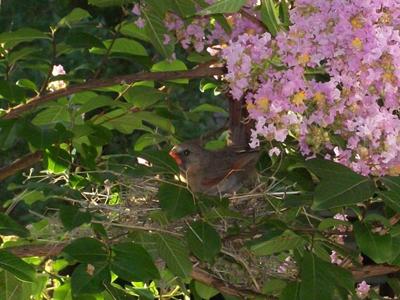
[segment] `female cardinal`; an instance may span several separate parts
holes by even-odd
[[[200,145],[195,142],[187,142],[173,147],[169,154],[177,163],[183,176],[186,180],[191,190],[196,193],[201,193],[211,195],[221,195],[227,193],[232,193],[238,190],[243,184],[247,180],[255,174],[255,167],[259,156],[259,152],[253,151],[254,152],[239,151],[232,147],[228,147],[222,150],[214,151],[210,151],[203,149]]]

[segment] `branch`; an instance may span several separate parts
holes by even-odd
[[[369,266],[364,266],[358,269],[355,269],[351,270],[353,276],[356,281],[360,281],[366,278],[385,275],[393,273],[400,272],[400,267],[396,266],[386,265],[367,265]]]
[[[252,290],[246,289],[239,289],[239,288],[229,284],[224,281],[219,279],[202,269],[197,267],[194,267],[191,273],[191,277],[196,280],[206,285],[213,287],[222,293],[225,294],[238,297],[241,299],[245,299],[249,296],[255,296],[264,297],[261,299],[265,299],[266,295],[260,293]]]
[[[4,179],[17,173],[17,172],[32,166],[38,162],[42,159],[42,152],[40,151],[36,151],[38,152],[31,153],[24,156],[18,159],[11,164],[0,169],[0,181],[4,180]]]
[[[211,68],[209,62],[194,69],[183,71],[150,72],[145,72],[127,75],[122,75],[107,79],[102,79],[92,80],[82,84],[75,85],[59,90],[29,99],[26,103],[18,105],[12,108],[10,108],[2,118],[5,119],[14,119],[18,117],[23,113],[31,110],[42,104],[46,103],[52,100],[71,95],[82,91],[95,89],[132,82],[148,80],[157,80],[164,81],[162,80],[183,79],[181,78],[190,79],[199,78],[225,74],[225,67],[219,67]]]

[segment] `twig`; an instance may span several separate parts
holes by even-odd
[[[53,66],[55,65],[56,55],[56,46],[57,46],[55,38],[55,30],[52,29],[51,31],[52,45],[52,55],[50,64],[48,72],[44,81],[39,91],[39,94],[43,94],[45,91],[50,79],[52,74]]]
[[[229,295],[238,297],[242,299],[248,298],[248,296],[258,296],[263,298],[261,299],[268,299],[265,295],[255,291],[247,289],[240,289],[220,279],[219,279],[205,271],[199,268],[194,268],[191,273],[191,277],[196,280],[202,283],[207,285],[212,286],[221,292],[221,293]],[[270,298],[271,300],[275,298]]]
[[[265,24],[255,16],[248,12],[244,9],[241,9],[240,12],[244,17],[256,24],[263,28],[266,28]]]
[[[0,169],[0,181],[4,180],[4,179],[17,173],[17,172],[32,166],[38,162],[42,159],[42,152],[40,151],[36,151],[38,152],[31,153],[24,156],[16,160],[12,163],[11,164]]]
[[[354,278],[357,281],[363,280],[363,279],[376,276],[380,276],[398,272],[400,272],[400,267],[396,266],[384,265],[368,265],[370,266],[366,266],[359,268],[361,269],[355,269],[351,270]]]
[[[258,292],[259,290],[260,292],[260,286],[255,278],[251,272],[250,268],[249,267],[245,261],[240,257],[233,254],[224,249],[222,249],[221,252],[222,253],[228,256],[229,256],[241,264],[248,274],[254,285]]]
[[[66,88],[31,98],[25,104],[21,104],[9,109],[2,118],[5,119],[13,119],[18,117],[23,113],[31,110],[40,105],[56,99],[74,94],[83,91],[101,88],[104,87],[139,81],[150,80],[166,80],[186,78],[191,79],[225,74],[225,67],[219,67],[211,68],[209,62],[194,69],[183,71],[148,72],[137,73],[133,74],[117,76],[112,78],[92,80],[82,84],[73,85]]]
[[[157,232],[172,235],[176,237],[182,238],[182,235],[178,233],[170,231],[165,229],[154,227],[140,226],[136,225],[124,224],[111,222],[97,221],[95,220],[91,222],[94,223],[100,224],[104,226],[110,226],[123,228],[137,230],[152,232]]]
[[[389,222],[391,226],[393,226],[397,224],[400,220],[400,213],[395,214],[393,217],[390,218]]]
[[[120,31],[121,25],[121,23],[120,23],[117,28],[112,40],[105,54],[104,55],[102,60],[94,75],[93,74],[93,79],[94,79],[98,78],[102,70],[103,66],[107,63],[109,56],[117,38]]]

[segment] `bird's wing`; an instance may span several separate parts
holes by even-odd
[[[221,152],[218,159],[221,163],[222,168],[220,168],[202,180],[202,185],[210,187],[216,185],[223,180],[227,178],[233,174],[237,172],[243,171],[255,165],[259,156],[258,152],[247,153],[249,152],[235,154],[234,156]],[[207,167],[210,170],[215,170],[215,165]]]

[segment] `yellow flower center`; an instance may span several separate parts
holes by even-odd
[[[364,24],[362,17],[358,15],[357,15],[353,17],[352,17],[350,21],[351,24],[354,29],[359,29],[363,28]]]
[[[253,110],[257,107],[252,103],[250,102],[249,101],[246,105],[248,111]]]
[[[303,65],[307,64],[310,60],[310,56],[306,53],[303,54],[299,55],[298,54],[297,59],[298,63]]]
[[[322,106],[325,102],[325,100],[326,98],[324,94],[320,92],[316,92],[314,95],[314,99],[318,106]]]
[[[357,37],[355,38],[354,38],[352,42],[352,46],[358,50],[361,50],[363,46],[363,43],[361,39]]]
[[[299,91],[301,92],[298,92],[294,95],[292,99],[292,103],[297,106],[304,104],[304,100],[306,99],[306,95],[304,91]]]
[[[269,99],[266,97],[262,97],[257,100],[257,103],[258,107],[265,111],[267,111],[269,107]]]

